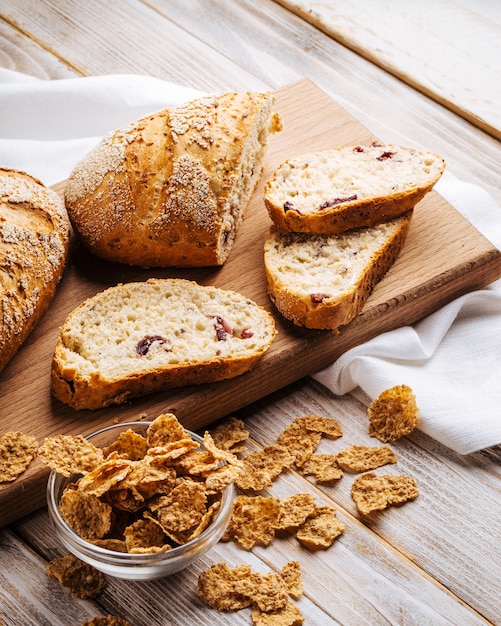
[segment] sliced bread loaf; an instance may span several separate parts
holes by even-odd
[[[370,146],[353,146],[317,152],[286,161],[275,172],[265,185],[264,197],[271,219],[283,232],[304,232],[316,234],[336,234],[354,228],[370,226],[405,213],[414,207],[432,188],[444,171],[445,163],[441,157],[433,153],[410,148],[387,145],[374,144]]]
[[[260,176],[270,133],[281,130],[280,118],[272,110],[274,98],[271,93],[231,93],[196,99],[182,106],[164,109],[111,132],[74,167],[65,189],[65,202],[73,226],[85,244],[94,254],[107,260],[146,267],[187,266],[218,266],[225,262],[231,250],[245,209]]]
[[[398,256],[406,238],[412,215],[411,211],[404,215],[372,227],[358,229],[336,235],[312,235],[300,233],[284,233],[274,226],[265,244],[264,259],[269,295],[281,314],[298,326],[336,331],[351,321],[360,311],[374,287],[392,266]]]
[[[55,397],[76,409],[93,409],[124,402],[129,399],[169,388],[228,379],[250,370],[269,348],[275,335],[275,325],[272,315],[241,294],[182,279],[151,279],[145,282],[122,284],[108,289],[87,300],[70,314],[63,327],[56,345],[52,365],[52,390]]]

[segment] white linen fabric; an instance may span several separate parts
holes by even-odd
[[[351,392],[367,403],[385,388],[404,383],[413,388],[420,410],[420,429],[460,454],[465,454],[501,443],[501,280],[485,289],[465,295],[414,325],[387,332],[341,356],[335,363],[312,376],[339,396]],[[54,80],[42,80],[0,68],[0,166],[24,170],[50,186],[66,179],[76,163],[108,132],[153,111],[201,96],[202,92],[147,76],[131,75],[114,75]],[[470,221],[496,246],[501,249],[501,210],[490,195],[476,185],[464,183],[447,171],[434,188]]]

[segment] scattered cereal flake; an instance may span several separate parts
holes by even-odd
[[[387,446],[375,446],[375,447],[359,445],[353,445],[339,452],[336,456],[338,465],[344,470],[352,472],[362,472],[373,469],[388,464],[392,464],[397,462],[396,454]]]
[[[67,590],[69,594],[81,598],[94,598],[98,596],[104,588],[105,582],[104,575],[90,565],[82,561],[72,554],[67,554],[62,557],[55,558],[46,565],[46,572],[49,577],[59,581]]]
[[[311,494],[303,493],[296,493],[284,499],[280,500],[280,505],[279,516],[275,528],[277,530],[288,530],[301,526],[310,515],[315,511],[316,507],[315,499]]]
[[[91,471],[97,467],[103,460],[103,453],[101,449],[97,448],[89,441],[80,435],[75,436],[67,435],[57,435],[53,437],[46,438],[38,450],[38,455],[50,468],[63,476],[68,477],[74,474],[86,473]]]
[[[407,476],[389,474],[378,476],[373,472],[368,472],[356,478],[352,485],[351,492],[352,497],[359,511],[365,515],[377,510],[383,510],[389,505],[396,504],[400,504],[416,498],[419,492],[414,478]]]
[[[246,586],[242,587],[242,591],[249,594],[255,604],[261,611],[268,612],[276,611],[285,607],[288,601],[288,591],[284,579],[278,574],[270,572],[268,573],[252,573],[249,581],[248,590]]]
[[[315,415],[309,415],[297,418],[305,426],[307,430],[321,433],[329,438],[334,439],[341,437],[343,433],[341,424],[336,419]]]
[[[95,495],[89,495],[73,489],[69,489],[64,492],[61,499],[60,511],[62,516],[71,528],[75,530],[83,539],[91,540],[103,538],[111,528],[112,507],[109,505],[100,501]]]
[[[127,475],[131,472],[135,462],[127,459],[119,458],[109,458],[97,467],[83,476],[78,483],[78,487],[79,491],[98,496],[101,496],[125,479]]]
[[[241,565],[231,569],[226,563],[221,562],[212,565],[208,570],[202,572],[199,576],[197,586],[197,593],[201,599],[211,607],[220,611],[232,611],[242,609],[252,605],[252,598],[235,589],[240,581],[249,581],[251,574],[251,567],[248,565]]]
[[[105,458],[113,452],[117,452],[119,456],[132,460],[137,460],[142,459],[145,455],[148,447],[146,438],[129,428],[127,431],[121,432],[116,441],[106,448],[103,449],[103,453]]]
[[[221,492],[236,481],[242,472],[242,469],[230,465],[226,465],[210,473],[205,480],[205,485],[208,492],[213,493]]]
[[[0,437],[0,483],[13,481],[26,469],[33,459],[37,452],[38,446],[38,442],[35,437],[23,433],[18,431],[12,431],[6,433]]]
[[[275,535],[275,530],[280,514],[280,500],[274,497],[252,496],[239,496],[234,500],[230,522],[221,540],[226,541],[236,540],[244,549],[250,550],[257,544],[266,546],[272,541]]]
[[[90,618],[90,619],[85,621],[81,626],[131,626],[130,622],[124,619],[109,615],[107,616]]]
[[[416,404],[416,398],[410,387],[406,385],[399,385],[385,390],[371,402],[368,408],[369,425],[368,430],[369,435],[375,437],[384,443],[398,440],[399,438],[412,432],[418,423],[419,410]]]
[[[306,426],[304,419],[300,418],[295,418],[280,434],[277,439],[277,443],[287,448],[290,454],[294,457],[296,466],[301,467],[316,449],[322,437],[322,433],[314,430],[309,430]]]
[[[183,441],[190,436],[179,422],[175,415],[170,413],[159,415],[148,427],[146,436],[148,448],[162,447],[177,441]]]
[[[272,486],[272,480],[271,476],[267,470],[256,468],[244,459],[243,462],[243,466],[241,472],[236,481],[238,487],[243,490],[259,491]]]
[[[300,528],[296,534],[297,539],[305,546],[311,548],[325,548],[330,547],[335,539],[346,529],[346,525],[342,521],[337,518],[335,508],[328,506],[319,506]]]
[[[249,454],[243,459],[243,470],[236,484],[242,489],[258,491],[271,486],[274,479],[286,468],[290,467],[294,463],[295,458],[284,445],[275,444],[256,451]]]
[[[205,449],[211,453],[215,458],[224,461],[229,464],[239,467],[243,467],[242,461],[237,458],[233,453],[228,451],[219,449],[215,444],[210,434],[207,430],[204,434],[203,441]]]
[[[206,512],[206,506],[207,498],[204,485],[188,479],[183,479],[167,496],[160,496],[156,502],[151,504],[149,508],[154,512],[164,531],[183,532],[199,524]]]
[[[284,581],[288,593],[292,598],[297,599],[302,596],[304,589],[302,579],[300,562],[296,560],[297,561],[291,561],[285,564],[280,571],[280,575]]]
[[[267,446],[260,450],[255,451],[247,455],[244,460],[257,469],[263,469],[267,471],[273,479],[281,473],[283,469],[291,466],[294,462],[295,458],[284,445],[275,444]]]
[[[245,429],[243,420],[233,417],[231,417],[224,422],[218,425],[210,431],[215,445],[220,449],[230,451],[234,453],[240,452],[246,447],[238,444],[241,444],[248,439],[250,434],[248,430]]]
[[[126,528],[124,532],[125,542],[129,552],[136,548],[149,549],[153,547],[160,548],[164,545],[164,533],[161,527],[150,520],[146,519],[139,519]]]
[[[301,469],[304,474],[314,476],[316,481],[323,483],[338,480],[343,477],[343,471],[339,466],[335,454],[313,454],[306,460]]]
[[[304,622],[304,618],[298,607],[289,599],[284,607],[273,612],[266,612],[262,611],[256,606],[252,606],[251,615],[252,623],[256,626],[301,626]]]

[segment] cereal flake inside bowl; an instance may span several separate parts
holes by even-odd
[[[131,422],[112,425],[85,437],[59,436],[45,440],[41,453],[42,458],[52,469],[47,486],[48,509],[58,537],[69,551],[105,574],[124,579],[144,580],[168,576],[188,566],[214,546],[222,536],[230,520],[234,493],[233,483],[241,470],[241,462],[233,454],[216,448],[209,432],[202,437],[183,428],[174,415],[165,413],[151,422]]]

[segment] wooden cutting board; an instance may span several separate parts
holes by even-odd
[[[462,294],[485,285],[501,276],[501,254],[453,208],[433,191],[417,205],[408,237],[399,259],[371,296],[362,313],[338,334],[297,328],[280,317],[267,297],[263,263],[263,244],[271,224],[262,200],[264,182],[281,162],[302,153],[348,144],[365,144],[377,138],[307,79],[280,88],[276,93],[276,109],[282,117],[284,130],[271,138],[262,179],[247,209],[246,216],[229,259],[221,269],[146,270],[115,265],[93,258],[74,241],[66,270],[51,307],[25,344],[0,376],[0,433],[15,429],[36,436],[41,443],[44,437],[60,433],[86,434],[117,421],[129,421],[140,418],[151,419],[166,411],[173,411],[188,429],[196,430],[329,364],[348,349],[381,333],[417,320]],[[263,305],[274,314],[279,332],[273,346],[253,371],[229,381],[160,393],[122,406],[93,411],[76,411],[51,398],[49,383],[51,359],[59,328],[72,310],[86,298],[116,283],[146,279],[150,277],[183,277],[239,291]],[[0,527],[44,505],[47,471],[36,459],[24,474],[12,483],[0,485]]]

